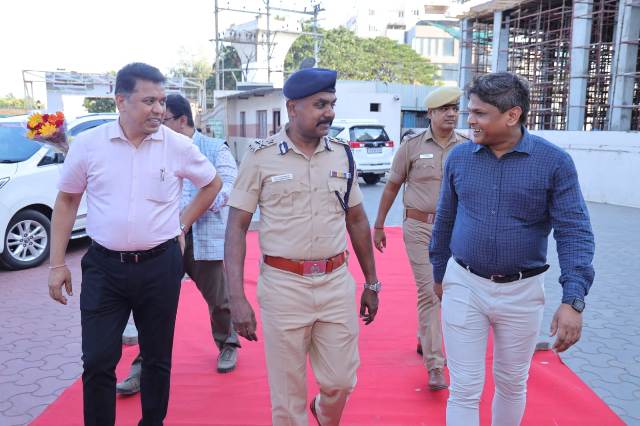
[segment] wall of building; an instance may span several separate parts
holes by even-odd
[[[398,143],[400,136],[401,106],[400,97],[392,93],[376,93],[375,90],[367,91],[362,90],[361,85],[348,82],[343,82],[339,81],[336,86],[336,93],[338,100],[335,110],[336,115],[336,119],[376,119],[379,123],[384,125],[389,137]],[[379,109],[377,112],[371,111],[371,104],[379,104]]]

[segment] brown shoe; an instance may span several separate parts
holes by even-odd
[[[315,396],[312,400],[309,407],[312,414],[315,419],[318,426],[321,426],[317,415],[316,408],[315,404],[317,396]]]
[[[442,369],[436,368],[429,371],[429,379],[428,383],[429,387],[432,391],[436,391],[441,390],[448,388],[448,384],[447,383],[444,375]]]
[[[418,354],[422,356],[423,354],[423,349],[420,341],[418,340],[416,351]]]

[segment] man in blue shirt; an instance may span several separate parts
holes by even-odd
[[[529,108],[529,91],[527,82],[512,73],[495,73],[478,77],[469,87],[469,121],[474,143],[465,143],[453,149],[446,164],[430,249],[435,283],[434,291],[442,297],[442,324],[451,382],[447,411],[447,425],[479,425],[479,403],[484,381],[485,354],[489,328],[494,330],[494,376],[496,388],[493,404],[493,425],[518,425],[525,410],[528,371],[538,336],[544,308],[544,276],[549,232],[553,229],[561,268],[562,301],[552,320],[551,334],[557,336],[553,349],[560,353],[579,341],[582,325],[581,313],[585,306],[584,300],[595,276],[592,265],[594,242],[588,212],[579,186],[576,169],[569,155],[548,141],[528,133],[524,126]]]

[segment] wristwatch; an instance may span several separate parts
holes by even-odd
[[[375,292],[378,293],[381,291],[382,285],[380,281],[376,281],[376,282],[370,284],[366,283],[364,284],[364,288]]]
[[[586,304],[585,304],[584,300],[580,299],[576,297],[569,301],[565,302],[565,303],[570,305],[576,312],[581,313],[582,313],[585,308]]]
[[[182,234],[182,235],[186,235],[186,234],[188,230],[187,226],[183,223],[180,223],[180,230]]]

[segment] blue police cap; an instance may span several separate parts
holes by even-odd
[[[285,83],[283,88],[283,92],[286,98],[291,99],[300,99],[314,94],[320,92],[335,92],[335,86],[338,73],[334,70],[319,68],[305,68],[291,74]]]

